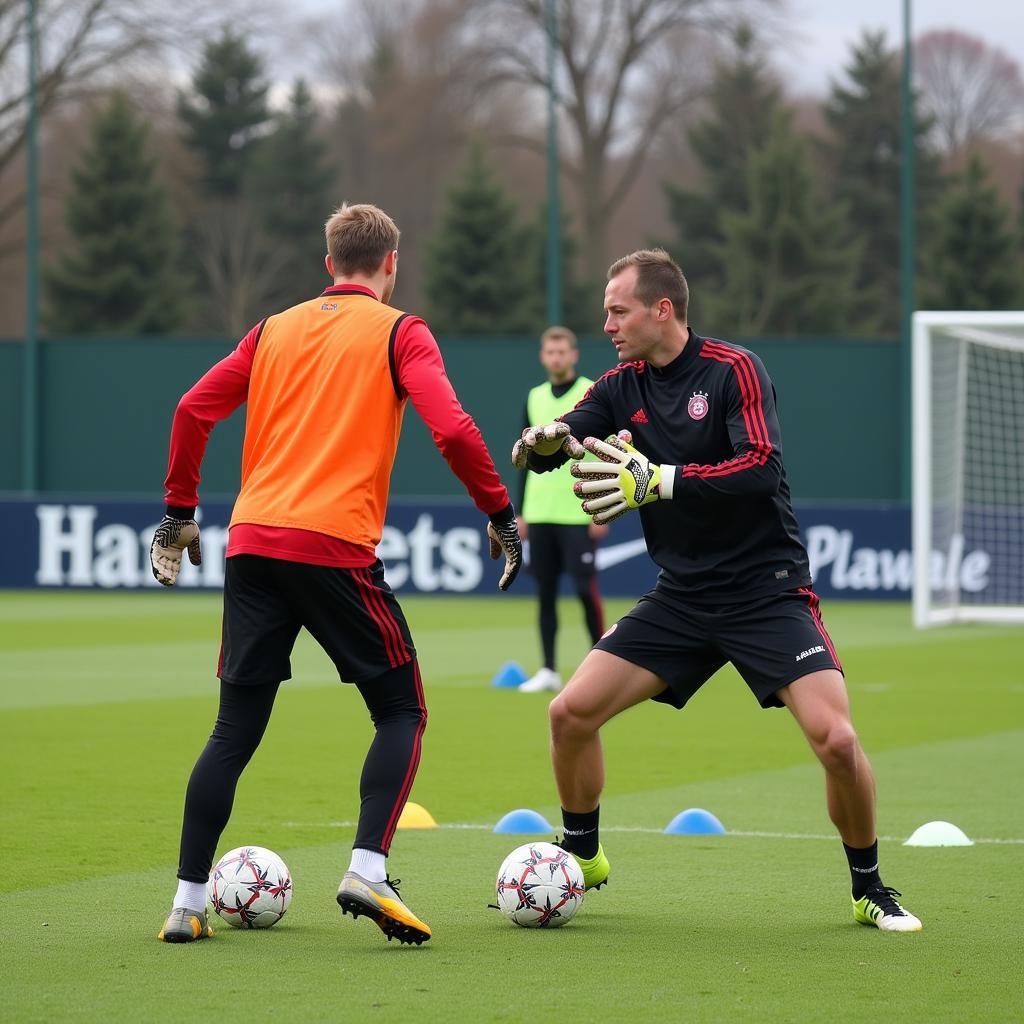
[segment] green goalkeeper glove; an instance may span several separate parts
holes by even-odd
[[[590,436],[583,443],[583,448],[598,457],[599,462],[576,462],[571,469],[572,475],[578,479],[573,488],[576,496],[582,499],[582,508],[597,525],[607,524],[632,509],[636,509],[656,501],[671,499],[676,466],[652,464],[648,458],[631,445],[632,435],[625,430],[605,441]]]
[[[512,449],[511,459],[514,467],[521,470],[527,468],[530,451],[543,456],[555,455],[559,450],[564,450],[570,459],[577,460],[582,459],[585,453],[582,445],[571,433],[570,425],[556,421],[545,425],[526,428]]]
[[[157,581],[167,587],[175,586],[179,573],[183,551],[187,548],[192,565],[199,566],[202,562],[199,527],[194,518],[183,519],[165,515],[156,529],[150,550],[151,564],[153,574]]]

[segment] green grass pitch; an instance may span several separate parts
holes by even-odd
[[[847,670],[856,724],[878,775],[882,873],[926,924],[919,935],[887,935],[852,923],[845,861],[825,815],[820,772],[786,711],[762,712],[730,668],[718,674],[682,714],[654,704],[632,710],[604,730],[608,778],[601,823],[613,870],[611,886],[588,896],[578,916],[564,930],[518,930],[489,908],[497,866],[518,839],[491,834],[489,826],[512,807],[535,807],[556,823],[557,803],[547,757],[546,698],[490,688],[492,671],[508,658],[536,668],[534,606],[528,599],[407,599],[405,605],[419,649],[430,711],[422,766],[412,796],[443,824],[437,831],[399,831],[390,863],[411,906],[434,927],[434,939],[421,949],[387,944],[372,923],[342,918],[333,898],[353,838],[358,770],[371,730],[356,690],[338,685],[325,655],[302,637],[267,736],[243,780],[222,849],[254,842],[281,852],[293,872],[296,894],[287,918],[269,932],[240,932],[221,923],[213,940],[186,946],[164,946],[154,938],[172,897],[183,786],[214,719],[219,597],[193,594],[0,594],[0,714],[2,718],[0,929],[4,1021],[539,1021],[1020,1021],[1024,1015],[1020,957],[1024,896],[1024,638],[1020,629],[972,627],[914,633],[906,606],[832,603],[823,610]],[[916,826],[933,819],[952,820],[980,842],[969,849],[916,849],[900,845]],[[660,831],[674,814],[690,805],[712,809],[733,834],[712,838],[665,836]],[[578,607],[562,605],[561,668],[569,672],[585,651]]]

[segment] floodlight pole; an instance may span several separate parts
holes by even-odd
[[[549,325],[560,324],[562,320],[561,236],[561,224],[559,182],[559,155],[557,125],[556,69],[557,65],[557,21],[556,0],[546,0],[547,46],[548,133],[547,146],[547,319]]]
[[[38,486],[38,435],[39,427],[38,404],[38,232],[38,118],[37,99],[38,63],[37,0],[27,0],[27,30],[28,58],[26,155],[27,159],[26,330],[23,349],[22,428],[22,488],[27,494],[36,491]]]
[[[912,365],[911,347],[913,314],[914,310],[915,180],[914,121],[912,85],[912,0],[903,0],[903,54],[901,74],[900,249],[900,280],[901,314],[900,353],[902,409],[901,420],[901,490],[903,499],[909,499],[911,490],[911,409]]]

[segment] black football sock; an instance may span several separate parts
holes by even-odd
[[[878,867],[877,839],[872,845],[866,848],[856,848],[843,844],[851,872],[852,882],[852,895],[855,900],[862,898],[870,887],[881,883]]]
[[[563,829],[564,837],[561,845],[571,853],[585,859],[589,859],[597,855],[599,843],[599,807],[590,812],[576,813],[562,809]]]

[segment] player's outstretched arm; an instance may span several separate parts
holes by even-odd
[[[512,447],[511,460],[514,467],[521,470],[528,468],[530,454],[547,457],[564,453],[569,459],[580,460],[585,456],[584,448],[572,434],[569,424],[560,421],[556,421],[545,425],[527,427]]]
[[[187,550],[191,563],[198,567],[202,562],[199,527],[194,517],[194,509],[188,516],[189,509],[169,509],[156,529],[150,550],[151,568],[157,581],[167,587],[174,586],[179,574],[183,551]]]
[[[655,464],[631,445],[632,436],[629,431],[622,431],[604,441],[593,437],[586,438],[582,447],[599,458],[597,462],[576,462],[570,471],[577,481],[574,485],[574,493],[580,498],[583,511],[592,517],[594,523],[600,525],[609,523],[629,511],[657,501],[671,499],[677,466]]]

